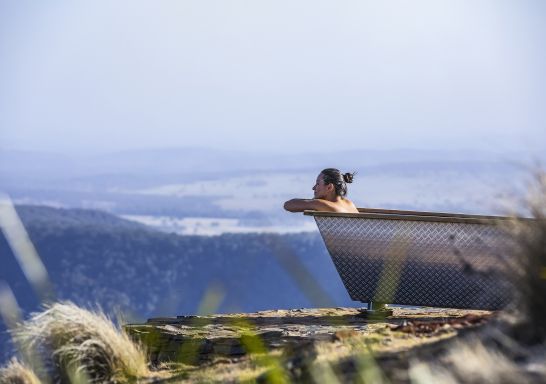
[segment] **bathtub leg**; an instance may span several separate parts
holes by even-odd
[[[361,308],[359,317],[362,317],[370,319],[383,319],[386,317],[393,315],[393,310],[387,307],[386,303],[377,302],[369,301],[367,304],[367,308]]]
[[[368,311],[379,311],[386,310],[386,303],[377,302],[369,301],[368,304]]]

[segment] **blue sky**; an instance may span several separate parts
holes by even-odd
[[[281,151],[403,148],[478,149],[500,151],[546,149],[546,49],[546,3],[541,0],[500,0],[330,1],[312,0],[290,1],[228,1],[188,0],[184,1],[96,0],[83,2],[63,1],[0,1],[0,148],[76,152],[112,151],[136,148],[201,146],[227,149]]]

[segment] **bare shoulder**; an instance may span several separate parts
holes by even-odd
[[[342,206],[340,212],[353,213],[358,213],[358,209],[354,203],[350,200],[346,198],[343,198],[342,202]]]

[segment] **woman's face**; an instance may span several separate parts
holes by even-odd
[[[331,184],[324,184],[323,176],[324,175],[320,174],[317,177],[316,182],[312,189],[313,189],[314,193],[314,198],[319,199],[325,199],[330,191],[332,186]]]

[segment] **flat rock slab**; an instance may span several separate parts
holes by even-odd
[[[272,310],[248,313],[223,314],[203,316],[187,316],[152,318],[144,324],[129,324],[124,327],[131,336],[145,344],[148,349],[152,363],[176,362],[198,366],[222,358],[238,359],[243,357],[249,353],[267,353],[278,350],[283,351],[297,349],[303,345],[320,343],[324,345],[344,343],[348,340],[367,337],[375,343],[378,351],[391,351],[408,349],[418,344],[456,335],[459,329],[483,324],[491,317],[490,311],[412,307],[392,307],[393,315],[389,317],[371,319],[364,316],[361,310],[354,308],[337,308]]]

